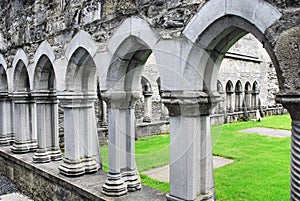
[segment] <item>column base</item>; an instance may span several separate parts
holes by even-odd
[[[83,161],[85,169],[85,172],[88,173],[93,173],[97,171],[98,171],[99,167],[100,167],[99,165],[93,158],[89,157],[90,158],[85,158]]]
[[[47,163],[51,161],[50,157],[47,151],[47,149],[40,149],[42,148],[38,149],[37,150],[34,156],[33,157],[33,162],[36,163]]]
[[[50,157],[51,161],[57,161],[62,160],[62,154],[60,149],[55,147],[51,148],[50,148],[48,152],[49,152]]]
[[[128,190],[127,189],[127,185],[124,180],[124,179],[120,173],[109,173],[107,179],[105,183],[102,187],[102,192],[104,195],[111,196],[121,196],[127,194]]]
[[[11,147],[11,151],[16,154],[20,154],[24,153],[33,152],[37,149],[37,142],[34,140],[30,141],[15,141]]]
[[[135,170],[133,171],[129,171],[122,173],[122,177],[123,177],[127,185],[127,188],[129,192],[138,191],[136,190],[141,190],[141,184],[140,179],[136,171]]]
[[[0,146],[5,146],[10,145],[10,140],[11,142],[10,136],[6,135],[2,135],[1,137],[0,135]]]
[[[196,198],[192,200],[194,201],[215,201],[214,195],[212,193],[208,193],[210,194],[200,195]],[[183,201],[186,199],[180,199],[182,198],[175,197],[169,194],[166,194],[166,197],[168,201]]]
[[[71,160],[65,158],[64,157],[63,162],[59,167],[60,173],[66,176],[79,176],[84,174],[85,173],[85,169],[84,164],[81,160],[75,160],[77,161]]]

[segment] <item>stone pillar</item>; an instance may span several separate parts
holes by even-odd
[[[242,106],[241,108],[242,104],[242,92],[240,91],[236,91],[235,94],[235,111],[241,111],[242,110]]]
[[[289,112],[292,120],[291,141],[291,154],[290,179],[290,200],[292,201],[296,201],[300,199],[300,188],[299,190],[300,182],[300,171],[299,173],[300,165],[300,95],[277,95],[276,100],[278,102],[282,103],[282,104]]]
[[[258,90],[254,90],[252,93],[252,104],[251,105],[253,110],[259,109],[258,103],[258,99],[259,91]]]
[[[32,92],[32,96],[33,96],[36,103],[37,128],[37,133],[38,147],[36,152],[32,160],[37,163],[43,163],[53,161],[61,160],[62,158],[61,151],[59,147],[58,123],[58,103],[56,93],[51,92],[47,91],[41,91],[37,92]]]
[[[208,96],[205,92],[197,91],[193,91],[189,92],[178,92],[174,93],[170,92],[164,92],[163,97],[164,102],[169,109],[170,119],[170,194],[166,196],[168,200],[213,200],[215,199],[212,159],[212,148],[210,132],[210,111],[215,104],[219,96],[215,95]]]
[[[27,92],[14,92],[12,96],[14,104],[14,120],[15,136],[15,140],[12,146],[11,147],[11,151],[14,153],[26,153],[31,151],[35,151],[37,147],[36,121],[36,109],[34,101],[32,99]]]
[[[246,110],[251,110],[251,91],[245,91],[245,107],[248,109]]]
[[[12,106],[11,101],[8,96],[8,93],[6,92],[1,92],[0,95],[0,146],[10,145],[14,140],[14,135],[13,133],[11,119],[12,121]]]
[[[106,128],[108,127],[107,114],[107,106],[106,102],[101,99],[99,99],[100,105],[99,109],[100,111],[100,125],[102,128]]]
[[[151,122],[152,114],[152,101],[151,96],[152,98],[153,92],[151,91],[145,91],[143,92],[144,98],[144,115],[143,122]]]
[[[109,196],[120,196],[125,194],[129,191],[135,191],[141,189],[140,179],[137,172],[134,153],[135,151],[135,127],[134,123],[135,118],[134,111],[135,102],[140,96],[140,92],[105,92],[103,95],[108,105],[108,120],[109,130],[108,128],[109,139],[108,150],[109,158],[108,162],[109,166],[109,171],[107,179],[105,183],[102,187],[103,188],[102,193]]]
[[[78,93],[78,94],[73,93],[67,94],[67,93],[59,96],[59,100],[61,101],[61,105],[64,110],[64,131],[65,153],[65,159],[64,157],[63,162],[59,167],[60,173],[69,176],[77,176],[82,175],[85,173],[91,173],[96,172],[99,168],[101,163],[100,158],[100,154],[96,121],[94,105],[94,101],[96,100],[96,94],[87,95]]]
[[[227,109],[228,112],[234,112],[234,98],[233,96],[234,92],[232,91],[233,92],[229,91],[231,92],[226,92],[227,96],[226,94]]]

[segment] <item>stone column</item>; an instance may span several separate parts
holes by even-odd
[[[151,96],[152,98],[153,92],[151,91],[145,91],[143,92],[144,98],[144,113],[143,122],[151,122],[152,114],[152,101]]]
[[[35,104],[34,102],[27,92],[14,92],[12,96],[14,104],[14,120],[15,136],[15,140],[12,146],[11,147],[11,151],[14,153],[26,153],[31,151],[35,151],[37,147],[36,121],[36,116],[35,118],[36,110]]]
[[[299,190],[300,182],[300,171],[299,173],[300,165],[300,95],[277,95],[276,100],[278,102],[282,103],[282,104],[289,112],[292,120],[291,141],[291,154],[290,179],[290,200],[295,201],[299,200],[300,198],[300,188]]]
[[[62,163],[59,168],[61,174],[68,176],[77,176],[82,175],[85,173],[89,173],[96,172],[100,167],[99,163],[101,163],[100,158],[100,152],[99,147],[95,113],[94,105],[94,101],[97,99],[96,94],[90,94],[90,95],[78,93],[78,94],[73,93],[59,95],[59,100],[61,101],[61,105],[64,110],[64,131],[65,153],[65,157]]]
[[[134,111],[135,102],[140,96],[140,92],[105,92],[103,95],[108,105],[108,123],[109,127],[108,132],[109,143],[108,147],[109,161],[109,171],[107,179],[105,183],[102,187],[103,188],[102,193],[109,196],[120,196],[125,194],[129,191],[135,191],[141,189],[140,179],[136,170],[135,157],[134,153],[135,151],[135,141],[134,143],[135,135],[135,127],[134,122],[135,118]]]
[[[246,110],[251,110],[251,92],[250,91],[246,91],[245,94],[245,107],[248,109]]]
[[[241,111],[242,110],[242,106],[241,108],[242,104],[242,92],[240,91],[236,91],[235,94],[235,111]]]
[[[164,92],[163,97],[164,102],[169,109],[170,119],[170,194],[166,196],[168,200],[214,200],[214,184],[212,164],[212,148],[210,132],[210,119],[209,115],[210,111],[215,104],[218,96],[214,95],[208,96],[205,92],[197,91],[192,91],[188,92],[178,92],[174,93],[170,92]]]
[[[106,128],[108,127],[107,114],[107,105],[105,101],[101,99],[99,99],[100,103],[100,108],[99,106],[100,114],[101,114],[100,117],[100,125],[102,128]]]
[[[259,109],[258,104],[258,99],[259,91],[258,90],[254,90],[252,93],[252,105],[251,105],[253,110]]]
[[[0,92],[0,146],[10,145],[13,142],[14,138],[12,127],[11,118],[12,120],[12,110],[11,105],[12,107],[11,101],[8,96],[8,93],[6,92]]]
[[[38,146],[37,150],[32,160],[37,163],[44,163],[52,161],[61,160],[62,158],[61,152],[59,147],[58,124],[58,103],[56,93],[47,91],[41,91],[37,92],[32,92],[32,96],[33,96],[36,103],[37,130],[37,134]]]

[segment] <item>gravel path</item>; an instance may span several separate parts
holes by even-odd
[[[6,177],[2,175],[0,175],[0,196],[6,194],[17,192],[19,192],[18,188],[17,187],[11,180]]]
[[[33,201],[31,200],[25,196],[21,194],[17,187],[11,180],[6,177],[2,175],[0,175],[0,201]]]

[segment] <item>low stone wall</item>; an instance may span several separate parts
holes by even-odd
[[[22,154],[20,155],[12,154],[9,147],[0,147],[0,173],[6,176],[13,181],[24,194],[32,198],[36,201],[55,200],[67,201],[72,200],[91,200],[95,201],[106,200],[127,201],[144,200],[165,200],[165,196],[162,192],[143,186],[142,191],[133,192],[118,198],[112,198],[101,194],[102,186],[106,180],[107,174],[101,170],[93,174],[87,174],[83,176],[74,178],[66,177],[60,174],[58,168],[62,161],[58,161],[44,164],[36,164],[32,162],[33,153]]]
[[[240,121],[242,121],[244,117],[245,116],[243,111],[238,111],[240,112],[236,112],[224,114],[215,114],[211,115],[211,125],[216,125],[220,124],[229,123]],[[285,108],[281,107],[276,107],[272,108],[269,108],[263,109],[263,112],[264,116],[280,115],[288,113],[288,112]],[[247,112],[250,119],[255,119],[256,117],[256,110],[252,110]]]
[[[170,130],[169,125],[169,121],[157,121],[155,122],[149,122],[137,123],[136,126],[136,139],[140,138],[141,137],[156,135],[161,134],[169,133]],[[98,135],[99,143],[100,145],[104,145],[107,144],[108,136],[108,128],[99,128],[98,131]]]

